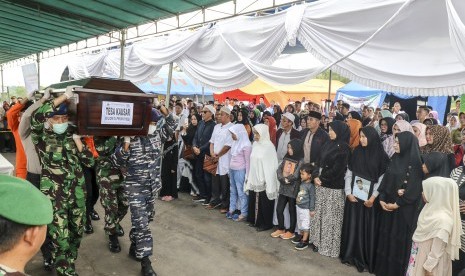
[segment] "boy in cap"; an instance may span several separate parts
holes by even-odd
[[[31,184],[25,180],[10,176],[0,175],[0,276],[16,276],[25,275],[24,270],[26,264],[39,250],[45,239],[47,231],[47,224],[51,223],[53,216],[52,205],[49,199],[45,196]]]
[[[92,154],[81,140],[80,136],[73,134],[75,128],[69,125],[68,121],[66,100],[74,96],[71,85],[64,94],[44,104],[33,113],[31,120],[32,140],[35,146],[42,164],[42,174],[40,182],[40,190],[52,201],[53,213],[54,218],[48,229],[52,244],[52,257],[55,269],[58,275],[76,275],[75,264],[86,221],[86,196],[85,181],[82,166],[93,166],[94,160]]]
[[[151,120],[147,136],[124,137],[124,142],[122,146],[118,147],[112,157],[112,162],[126,171],[123,185],[126,196],[128,200],[131,213],[131,223],[132,227],[129,234],[131,245],[129,251],[129,255],[136,260],[141,262],[141,271],[143,276],[154,276],[156,274],[151,265],[150,257],[153,252],[153,237],[148,223],[153,220],[155,212],[154,206],[155,200],[161,188],[161,170],[162,144],[166,142],[169,138],[173,136],[177,124],[173,116],[165,106],[160,106],[160,111],[164,118],[160,116],[157,109],[152,109]],[[158,102],[153,104],[157,106]]]

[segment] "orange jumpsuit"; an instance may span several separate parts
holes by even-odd
[[[24,106],[19,102],[14,105],[7,111],[6,115],[8,123],[8,126],[12,132],[14,136],[16,147],[16,176],[20,178],[26,179],[27,173],[27,161],[25,153],[20,137],[18,129],[19,127],[19,114]]]

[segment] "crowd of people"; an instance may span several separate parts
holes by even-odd
[[[19,123],[11,128],[16,141],[17,155],[16,172],[18,177],[27,179],[52,201],[53,215],[42,250],[45,269],[55,269],[58,275],[76,275],[74,265],[83,233],[93,233],[92,220],[101,219],[93,207],[99,198],[105,212],[104,220],[109,250],[115,253],[122,251],[118,239],[126,234],[120,224],[129,209],[131,214],[130,247],[129,255],[140,262],[142,275],[156,275],[150,263],[154,241],[148,224],[155,218],[154,202],[157,196],[168,203],[178,198],[178,190],[190,193],[193,201],[204,206],[206,210],[218,210],[226,219],[246,223],[258,231],[270,231],[270,238],[289,240],[296,250],[310,249],[324,256],[338,258],[344,263],[377,275],[458,275],[465,267],[465,237],[462,232],[465,220],[465,177],[464,164],[465,142],[465,113],[459,112],[459,105],[448,115],[446,125],[441,125],[437,113],[428,106],[420,106],[413,121],[396,102],[392,109],[367,106],[358,111],[340,100],[326,115],[318,103],[297,101],[282,108],[275,102],[243,103],[234,99],[201,104],[188,100],[170,100],[168,107],[155,101],[147,136],[127,137],[80,137],[68,122],[66,100],[74,95],[70,88],[62,95],[51,100],[49,91],[39,100],[32,104],[33,94],[22,100],[6,113]],[[3,224],[25,224],[0,214],[0,232]],[[5,268],[1,263],[0,270],[14,269],[23,272],[24,267]],[[0,257],[9,250],[0,246]]]

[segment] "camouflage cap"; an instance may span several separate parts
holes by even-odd
[[[0,175],[0,216],[17,223],[25,225],[45,225],[51,223],[53,218],[53,213],[51,201],[35,187],[27,181],[19,178],[4,175]]]

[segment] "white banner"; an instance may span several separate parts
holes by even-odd
[[[32,64],[27,64],[23,66],[22,67],[23,76],[25,85],[27,92],[31,92],[39,89],[39,84],[37,68],[35,63],[30,63]]]
[[[341,93],[340,92],[336,101],[341,100],[345,102],[350,104],[351,110],[360,110],[362,106],[370,106],[375,108],[378,107],[382,97],[382,93],[375,94],[367,96],[361,97],[355,97],[351,96]]]
[[[133,103],[117,102],[102,101],[102,109],[101,124],[118,125],[133,125],[133,113],[134,105]]]

